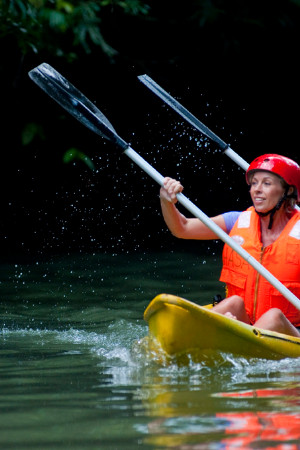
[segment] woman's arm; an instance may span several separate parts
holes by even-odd
[[[160,197],[162,213],[167,226],[173,235],[179,238],[186,239],[196,239],[201,240],[218,239],[218,236],[213,232],[197,218],[187,218],[179,212],[175,205],[177,201],[176,194],[183,191],[183,186],[176,180],[167,177],[164,181],[164,187],[161,188],[160,193]],[[226,228],[225,221],[222,215],[215,216],[211,219],[226,232]]]

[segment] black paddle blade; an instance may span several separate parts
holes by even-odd
[[[80,122],[95,133],[108,140],[125,150],[129,146],[116,132],[111,124],[101,111],[86,97],[74,86],[50,65],[43,63],[30,71],[29,76],[33,81],[53,99],[58,103],[68,112]]]
[[[162,88],[153,80],[147,75],[141,75],[137,77],[141,82],[160,98],[187,121],[199,131],[205,135],[210,139],[219,145],[219,146],[224,152],[229,146],[220,138],[198,119],[168,93]]]

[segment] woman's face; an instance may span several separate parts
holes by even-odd
[[[253,204],[255,208],[258,212],[265,212],[269,211],[275,207],[279,200],[283,197],[284,193],[284,189],[280,180],[278,176],[266,171],[258,171],[253,174],[250,185],[250,193]]]

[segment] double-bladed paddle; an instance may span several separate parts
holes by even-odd
[[[29,71],[29,75],[32,80],[51,97],[80,122],[93,131],[102,137],[110,141],[118,147],[134,162],[150,176],[160,185],[163,186],[164,177],[138,154],[119,136],[111,124],[101,111],[64,77],[48,64],[44,63]],[[225,242],[263,276],[286,298],[300,311],[300,302],[298,298],[237,243],[184,195],[180,192],[177,196],[178,201],[197,218],[199,219],[221,239]]]

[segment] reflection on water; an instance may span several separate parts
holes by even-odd
[[[134,449],[140,447],[152,449],[229,449],[238,448],[299,449],[300,431],[300,361],[295,359],[278,361],[248,360],[221,354],[214,364],[191,364],[187,367],[179,367],[174,364],[161,365],[145,345],[147,327],[142,318],[143,312],[150,300],[159,292],[168,292],[204,304],[221,288],[217,281],[219,267],[214,259],[202,258],[198,255],[181,253],[169,255],[156,254],[72,256],[24,264],[1,265],[1,314],[2,328],[0,354],[0,407],[1,411],[0,434],[0,448],[29,449]]]

